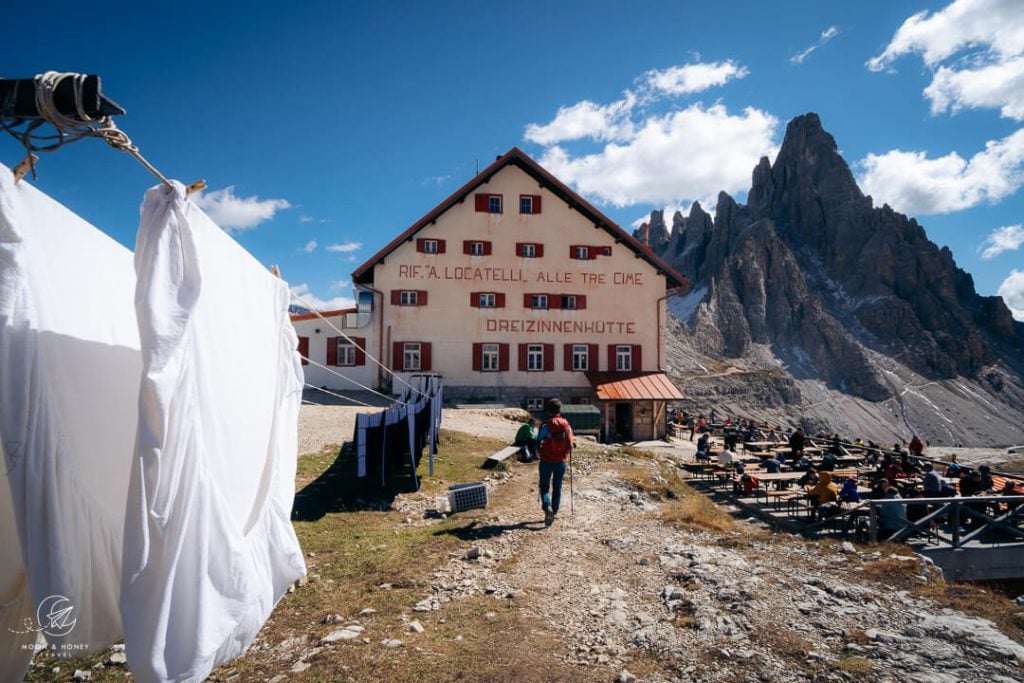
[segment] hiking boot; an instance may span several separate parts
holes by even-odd
[[[544,525],[548,527],[552,525],[555,517],[555,513],[549,508],[545,508],[545,512]]]

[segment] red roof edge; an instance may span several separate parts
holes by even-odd
[[[344,309],[341,309],[325,311],[312,312],[301,314],[294,314],[289,317],[292,322],[296,322],[321,317],[332,317],[343,314],[356,312],[357,308],[348,308]]]
[[[572,207],[582,213],[599,226],[607,230],[616,239],[624,243],[667,277],[667,289],[689,288],[689,281],[639,241],[518,148],[513,147],[444,200],[422,218],[407,229],[357,268],[351,275],[354,282],[366,282],[366,273],[403,242],[409,239],[418,231],[436,219],[455,204],[463,200],[468,194],[488,180],[499,170],[510,163],[517,163],[524,171],[538,178]]]

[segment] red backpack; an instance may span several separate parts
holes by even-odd
[[[562,416],[556,416],[547,421],[548,434],[541,444],[540,449],[540,456],[542,460],[557,462],[564,461],[571,448],[570,425]]]

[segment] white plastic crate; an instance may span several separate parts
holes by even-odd
[[[487,505],[487,490],[485,484],[481,483],[469,483],[450,486],[448,495],[451,509],[452,512],[460,512],[475,508],[485,508]]]

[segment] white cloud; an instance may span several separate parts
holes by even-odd
[[[431,176],[427,178],[422,181],[421,185],[426,186],[434,186],[439,187],[445,184],[451,177],[450,175],[439,175],[437,176]]]
[[[1024,120],[1024,58],[1019,57],[999,63],[987,65],[974,69],[954,69],[943,66],[936,71],[930,84],[923,92],[930,101],[932,115],[949,111],[954,114],[964,108],[998,108],[1002,117],[1017,120]]]
[[[327,299],[322,299],[314,294],[307,283],[290,286],[291,296],[291,303],[302,307],[320,311],[329,310],[335,310],[354,307],[356,303],[352,297],[335,297]]]
[[[325,249],[330,252],[345,253],[350,253],[358,250],[362,247],[362,243],[350,241],[348,242],[328,245]]]
[[[923,93],[930,100],[933,115],[947,111],[954,113],[963,108],[998,108],[1002,116],[1019,120],[1024,119],[1024,65],[1020,59],[1024,54],[1024,3],[1019,0],[956,0],[943,9],[931,14],[925,10],[908,18],[897,31],[883,52],[866,63],[873,72],[889,68],[895,60],[906,54],[920,54],[926,65],[934,69],[932,82]]]
[[[528,141],[547,146],[561,142],[586,138],[592,138],[599,141],[627,140],[634,132],[630,114],[637,101],[635,95],[627,91],[624,98],[607,105],[601,105],[585,100],[567,107],[560,107],[554,119],[547,124],[528,124],[524,137]]]
[[[990,233],[978,248],[981,253],[982,259],[988,260],[1003,252],[1017,250],[1024,242],[1024,226],[1017,224],[998,228]]]
[[[306,253],[312,253],[317,249],[318,243],[316,239],[313,239],[306,243],[303,249]]]
[[[300,223],[304,223],[313,222],[315,219],[311,216],[307,214],[303,214],[299,216],[299,221]]]
[[[913,215],[944,213],[970,208],[984,202],[994,203],[1017,191],[1024,182],[1024,128],[1000,140],[986,142],[986,149],[976,154],[968,161],[955,152],[933,159],[928,158],[925,152],[893,150],[881,155],[870,154],[858,164],[862,172],[859,182],[863,190],[875,199],[876,204],[887,203],[899,211]]]
[[[221,227],[229,232],[233,230],[241,231],[252,228],[261,223],[272,219],[278,210],[290,208],[291,204],[286,199],[260,199],[256,196],[240,197],[235,195],[233,185],[222,189],[203,193],[192,199],[202,209]]]
[[[765,112],[752,108],[745,109],[741,115],[730,115],[724,105],[717,104],[707,108],[695,103],[683,110],[648,117],[637,125],[634,133],[621,143],[610,143],[597,153],[574,157],[561,146],[548,147],[540,159],[541,164],[559,178],[574,185],[584,194],[620,207],[638,203],[675,204],[694,199],[713,205],[718,191],[736,192],[748,190],[752,169],[762,155],[774,155],[776,148],[773,141],[779,120]]]
[[[833,25],[829,27],[821,33],[817,42],[796,55],[790,58],[790,62],[794,64],[802,64],[812,52],[823,46],[840,33],[838,27]]]
[[[690,94],[704,91],[710,88],[723,85],[730,80],[743,78],[750,74],[746,67],[737,64],[730,59],[723,62],[685,64],[664,69],[648,71],[644,76],[643,82],[652,89],[672,95]]]
[[[999,287],[997,294],[1003,298],[1005,303],[1010,309],[1015,320],[1024,322],[1024,272],[1014,269]]]

